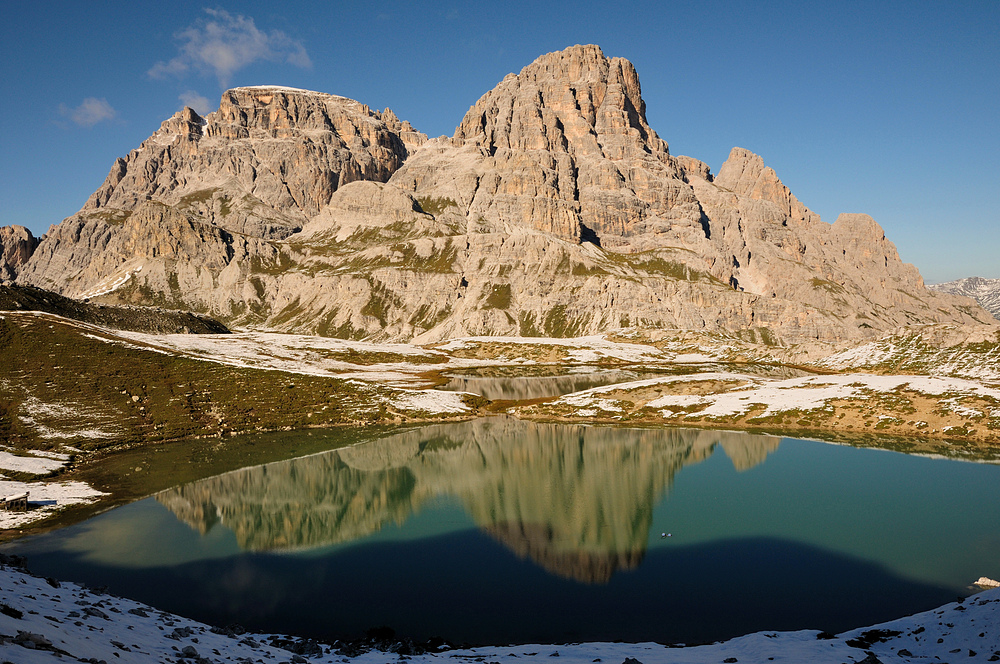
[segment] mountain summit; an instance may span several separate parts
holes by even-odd
[[[380,112],[344,97],[275,86],[238,88],[224,92],[219,110],[202,118],[186,107],[115,166],[81,211],[54,227],[26,262],[17,266],[18,281],[77,297],[198,310],[235,324],[339,337],[432,341],[463,335],[573,336],[633,328],[667,328],[729,333],[772,344],[861,339],[916,322],[986,323],[992,319],[970,300],[928,291],[915,267],[903,263],[877,223],[866,215],[841,215],[832,226],[804,207],[755,153],[735,147],[716,177],[699,160],[675,155],[648,124],[637,72],[625,58],[607,58],[597,46],[576,46],[542,56],[516,74],[510,74],[472,106],[451,138],[428,139],[388,109]]]

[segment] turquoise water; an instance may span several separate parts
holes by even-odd
[[[88,583],[214,624],[237,622],[256,630],[289,632],[328,639],[356,635],[382,624],[413,638],[443,637],[454,642],[554,642],[605,639],[700,643],[758,630],[812,628],[837,632],[930,608],[965,594],[980,575],[1000,578],[1000,467],[742,433],[668,429],[627,429],[532,423],[499,417],[470,422],[424,427],[326,453],[244,469],[180,486],[64,529],[4,546],[5,551],[26,555],[33,572]]]

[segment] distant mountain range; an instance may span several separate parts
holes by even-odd
[[[978,277],[970,277],[944,283],[928,286],[928,288],[937,292],[973,297],[979,304],[1000,321],[1000,279],[990,279]]]
[[[735,147],[717,175],[697,159],[674,155],[647,122],[638,76],[629,60],[606,57],[598,46],[576,46],[542,56],[517,74],[510,74],[474,104],[451,136],[429,140],[390,110],[378,111],[344,97],[283,87],[244,87],[225,91],[218,110],[203,118],[187,107],[116,164],[81,210],[52,229],[39,243],[21,228],[5,228],[1,278],[104,304],[125,303],[193,310],[236,325],[349,338],[433,341],[465,335],[577,336],[636,328],[684,329],[718,333],[773,345],[870,339],[903,325],[937,323],[993,323],[986,312],[966,300],[926,289],[916,268],[903,262],[879,225],[865,214],[844,214],[828,225],[796,199],[758,155]]]

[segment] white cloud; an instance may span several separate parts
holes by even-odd
[[[180,101],[186,106],[190,107],[199,114],[203,116],[214,110],[214,105],[205,97],[192,90],[188,90],[179,95]]]
[[[60,114],[71,119],[76,124],[83,127],[91,127],[102,121],[114,119],[117,115],[116,110],[103,98],[99,99],[88,96],[78,107],[70,108],[62,103],[59,108]]]
[[[192,69],[215,75],[224,88],[235,72],[257,61],[285,62],[299,67],[310,68],[312,63],[302,43],[277,30],[266,33],[257,28],[252,18],[239,15],[232,15],[221,9],[206,9],[207,18],[199,18],[193,25],[176,34],[180,52],[178,56],[166,62],[158,62],[147,73],[154,78],[164,78],[170,76],[182,76]]]

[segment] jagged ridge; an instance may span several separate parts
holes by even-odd
[[[219,110],[204,118],[185,108],[138,148],[120,161],[80,212],[52,230],[19,273],[19,281],[71,295],[199,310],[234,324],[343,337],[429,341],[465,334],[577,335],[640,327],[716,330],[771,344],[862,339],[911,323],[988,323],[991,319],[971,302],[927,291],[915,267],[903,263],[877,223],[865,215],[843,215],[830,226],[800,203],[758,156],[736,147],[717,176],[696,159],[673,155],[647,122],[638,77],[628,60],[606,57],[597,46],[576,46],[541,57],[482,97],[468,112],[452,137],[428,140],[388,110],[379,113],[344,97],[278,87],[239,88],[225,92]]]
[[[928,286],[934,291],[973,298],[985,309],[1000,321],[1000,279],[990,279],[979,277],[970,277],[954,281]]]

